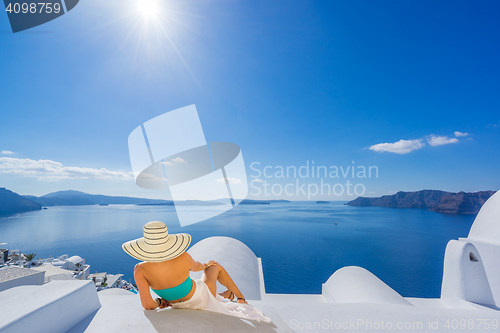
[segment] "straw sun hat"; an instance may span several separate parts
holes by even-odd
[[[191,236],[185,233],[169,235],[166,225],[162,222],[154,221],[145,224],[143,229],[144,237],[124,243],[122,247],[125,252],[138,260],[152,262],[159,262],[169,260],[175,258],[183,253],[189,247],[191,240]]]

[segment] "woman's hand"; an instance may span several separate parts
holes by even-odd
[[[159,306],[160,309],[163,309],[171,306],[171,305],[167,300],[163,299],[162,298]]]
[[[215,261],[214,260],[210,260],[209,262],[205,264],[205,269],[206,269],[211,266],[219,264]]]

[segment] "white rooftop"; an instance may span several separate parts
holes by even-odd
[[[11,267],[6,267],[0,268],[0,282],[4,282],[15,279],[32,275],[36,274],[39,272],[32,271],[29,269],[13,266],[9,266]]]
[[[67,260],[75,264],[80,262],[84,260],[81,257],[77,256],[73,256],[67,259]]]
[[[102,278],[106,277],[107,273],[105,272],[101,273],[95,273],[89,274],[88,278],[91,279],[94,277],[97,278]]]
[[[108,274],[107,277],[107,282],[106,282],[108,286],[111,286],[123,276],[123,274],[115,274],[117,275]]]
[[[202,311],[168,309],[147,311],[142,309],[138,295],[122,290],[110,290],[99,292],[99,297],[102,307],[87,328],[86,333],[121,332],[191,332],[311,332],[333,330],[363,332],[384,331],[419,331],[450,332],[452,325],[458,325],[466,318],[475,320],[476,326],[487,321],[490,325],[496,320],[500,326],[500,313],[498,309],[466,301],[454,307],[442,299],[404,298],[368,271],[359,267],[345,267],[335,272],[323,286],[323,294],[317,295],[266,294],[260,261],[249,248],[235,239],[223,237],[212,237],[195,244],[189,251],[193,257],[205,261],[208,257],[213,258],[226,268],[251,304],[259,309],[273,321],[269,324],[242,320],[238,318]],[[209,254],[215,246],[219,250],[213,255]],[[257,280],[254,275],[254,271],[258,276]]]
[[[50,277],[58,275],[67,275],[71,276],[73,275],[71,271],[54,266],[51,264],[45,264],[43,265],[31,268],[31,270],[43,272],[45,272],[45,277]]]

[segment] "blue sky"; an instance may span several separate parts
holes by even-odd
[[[165,198],[165,192],[138,188],[128,174],[131,170],[127,142],[129,133],[142,123],[165,112],[192,104],[196,104],[207,141],[229,141],[241,146],[250,182],[257,173],[250,168],[251,163],[259,161],[260,167],[299,166],[314,162],[316,166],[377,166],[378,178],[347,178],[323,179],[330,184],[362,183],[367,197],[397,192],[434,189],[453,191],[497,190],[500,186],[498,170],[500,143],[500,43],[500,4],[496,1],[163,1],[164,10],[155,16],[146,16],[136,8],[139,1],[83,0],[72,11],[55,20],[24,32],[12,34],[6,13],[0,15],[0,60],[2,67],[0,82],[0,185],[19,193],[40,195],[59,190],[72,189],[101,194]],[[306,184],[318,183],[318,179],[260,177],[261,181],[282,186],[299,181]],[[350,200],[357,196],[344,194],[337,196],[315,196],[310,199]],[[275,197],[296,200],[308,199],[301,194],[290,197],[282,194]],[[262,187],[263,182],[255,181],[253,186]]]

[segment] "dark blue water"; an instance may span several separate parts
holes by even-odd
[[[445,248],[448,240],[466,237],[475,216],[444,215],[420,209],[401,209],[370,207],[349,207],[341,203],[319,204],[307,202],[294,202],[265,205],[241,205],[215,218],[185,228],[180,227],[173,207],[143,206],[98,206],[52,207],[48,209],[0,219],[0,242],[5,242],[10,250],[19,249],[24,253],[33,252],[43,258],[65,254],[82,256],[90,266],[92,272],[124,273],[127,279],[132,278],[132,270],[137,261],[123,252],[121,246],[122,242],[141,237],[143,224],[157,219],[166,223],[170,233],[185,232],[192,234],[193,244],[204,238],[212,236],[226,236],[235,238],[247,244],[262,260],[267,293],[321,293],[321,286],[338,268],[354,265],[366,268],[401,294],[408,297],[439,297],[441,284]]]

